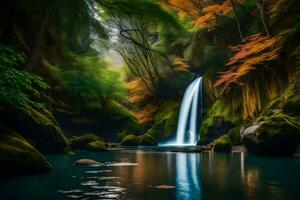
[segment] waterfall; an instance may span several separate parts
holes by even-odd
[[[198,116],[197,118],[198,110],[198,97],[200,92],[200,119],[202,116],[202,77],[200,77],[196,79],[187,87],[181,105],[180,110],[177,131],[176,145],[195,145],[197,141],[197,122]],[[189,126],[187,123],[189,119]],[[188,139],[187,141],[185,140]]]

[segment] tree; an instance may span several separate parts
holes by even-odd
[[[257,70],[257,67],[263,64],[276,61],[278,59],[282,41],[280,37],[271,37],[273,38],[266,37],[260,34],[256,34],[251,36],[250,36],[245,39],[245,43],[240,45],[230,47],[235,54],[230,60],[227,64],[229,68],[227,71],[220,73],[219,79],[216,82],[214,86],[217,87],[222,87],[221,93],[225,93],[229,92],[232,86],[237,84],[241,84],[243,83],[241,79],[245,77],[250,74],[250,72]]]
[[[271,37],[270,26],[268,22],[266,14],[264,5],[263,0],[256,0],[256,3],[260,18],[266,33],[268,37]]]
[[[242,42],[243,40],[243,35],[241,29],[239,20],[234,1],[232,0],[215,1],[211,0],[160,0],[164,5],[178,11],[179,16],[187,16],[191,18],[194,24],[202,28],[206,28],[210,31],[214,31],[218,26],[218,18],[229,14],[233,11],[239,34]]]

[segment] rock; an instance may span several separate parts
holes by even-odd
[[[90,159],[80,159],[78,160],[73,163],[73,165],[78,166],[82,165],[84,166],[88,166],[99,165],[100,163],[94,160]]]
[[[243,153],[241,152],[246,153],[247,151],[247,150],[244,146],[240,145],[238,146],[232,146],[232,152],[234,152]]]
[[[212,143],[207,144],[206,146],[202,147],[203,150],[208,151],[212,150],[214,146],[214,144]]]
[[[137,146],[139,143],[139,138],[136,136],[131,134],[129,135],[124,136],[121,142],[121,145],[126,146]]]
[[[155,116],[154,123],[151,128],[147,131],[147,134],[151,135],[153,138],[159,141],[165,141],[169,139],[176,133],[176,129],[178,120],[178,116],[180,107],[180,102],[176,101],[164,101],[159,104]]]
[[[108,149],[105,147],[105,143],[101,138],[94,134],[90,134],[90,133],[88,134],[84,134],[80,136],[73,136],[69,138],[68,137],[68,142],[71,148],[78,150],[82,150],[99,151],[104,151]]]
[[[145,134],[139,137],[139,145],[144,146],[157,146],[158,144],[156,140],[150,135],[149,134]]]
[[[241,134],[242,126],[237,126],[229,130],[227,134],[232,142],[234,146],[235,145],[241,145]]]
[[[86,149],[90,151],[107,151],[107,149],[104,142],[98,141],[93,141],[95,142],[91,142],[87,144]]]
[[[30,144],[19,134],[1,125],[0,126],[0,176],[4,176],[14,174],[14,175],[19,174],[23,174],[43,172],[48,172],[52,170],[52,168],[50,164],[42,154]]]
[[[175,186],[171,185],[157,185],[159,186],[154,186],[155,188],[160,189],[172,189],[177,188]]]
[[[243,132],[242,137],[242,141],[248,152],[255,154],[276,156],[278,155],[282,156],[283,155],[292,155],[296,150],[298,143],[299,145],[300,132],[297,128],[288,123],[282,118],[276,118],[262,123],[258,126],[256,125],[248,128]]]
[[[46,109],[41,110],[37,110],[30,108],[28,108],[26,113],[11,114],[5,113],[1,113],[0,118],[1,122],[7,127],[17,132],[28,140],[30,140],[31,144],[37,149],[42,152],[49,153],[62,153],[70,150],[69,145],[68,147],[67,141],[59,125],[50,111]]]
[[[227,135],[224,135],[220,137],[215,140],[214,141],[214,146],[213,150],[217,152],[227,152],[231,151],[232,147],[232,143],[230,139]]]

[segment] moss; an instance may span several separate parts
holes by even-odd
[[[147,131],[147,133],[154,137],[157,140],[164,140],[170,138],[175,132],[176,134],[177,123],[180,106],[180,102],[170,101],[163,101],[159,106],[155,118],[153,126]]]
[[[104,142],[100,141],[93,141],[95,142],[90,142],[86,145],[86,149],[90,151],[106,151],[107,149]]]
[[[226,152],[231,151],[232,147],[232,143],[230,139],[227,135],[224,135],[220,137],[214,141],[214,151],[219,152]]]
[[[99,147],[100,149],[100,146],[105,145],[104,141],[101,138],[94,134],[88,133],[89,134],[84,134],[80,136],[71,136],[68,140],[68,142],[71,148],[78,150],[88,150],[95,149]]]
[[[44,172],[48,172],[52,170],[52,167],[43,155],[31,145],[21,136],[17,133],[10,130],[0,125],[0,163],[1,175],[18,174],[31,173]]]
[[[243,144],[247,147],[248,152],[256,154],[277,156],[278,155],[292,155],[300,143],[300,116],[299,112],[300,102],[300,82],[299,75],[300,75],[299,71],[294,75],[293,81],[281,92],[281,95],[269,103],[258,118],[256,120],[254,125],[260,125],[255,131],[251,133],[247,133],[242,139]]]
[[[229,132],[227,134],[231,140],[234,146],[235,145],[240,145],[241,143],[241,136],[240,132],[241,130],[241,126],[236,126],[238,127],[235,127],[229,130]]]
[[[213,134],[217,135],[226,133],[235,125],[239,124],[241,120],[241,117],[239,113],[237,113],[233,112],[232,107],[232,102],[224,97],[220,97],[220,98],[216,100],[209,110],[208,112],[203,119],[200,129],[200,143],[203,144],[210,142],[210,138],[214,138]]]
[[[124,136],[121,142],[122,145],[125,146],[137,146],[139,143],[139,138],[136,136],[132,134]]]
[[[66,139],[62,131],[54,117],[51,112],[45,109],[40,111],[30,108],[28,108],[27,114],[15,120],[15,124],[16,122],[19,126],[15,128],[19,132],[26,138],[34,142],[32,143],[39,151],[48,153],[57,152],[64,152],[69,149]]]
[[[152,136],[148,134],[145,134],[139,137],[139,145],[144,146],[157,146],[157,142]]]
[[[134,116],[128,109],[121,105],[115,102],[111,102],[109,106],[108,112],[114,123],[118,123],[120,128],[118,131],[123,131],[125,130],[129,132],[138,132],[141,128],[141,126],[138,121]]]

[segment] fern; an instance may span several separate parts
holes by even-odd
[[[26,72],[21,69],[22,64],[24,64],[26,60],[26,56],[22,53],[16,52],[14,48],[9,46],[4,45],[0,45],[0,101],[1,105],[7,105],[11,106],[16,109],[23,110],[23,111],[28,107],[41,108],[45,105],[41,101],[41,91],[45,90],[51,87],[40,77],[36,75]]]

